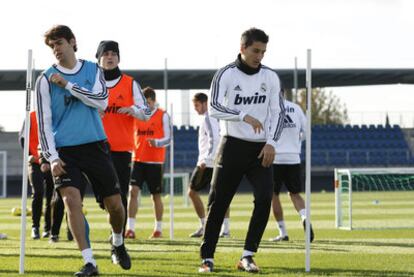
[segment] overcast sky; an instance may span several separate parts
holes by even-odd
[[[164,65],[164,58],[168,58],[169,68],[183,69],[200,68],[216,69],[232,61],[238,52],[240,34],[253,25],[266,31],[270,38],[263,63],[273,68],[293,68],[294,56],[298,57],[299,67],[305,67],[306,48],[312,49],[312,63],[314,68],[414,68],[414,37],[411,32],[414,25],[414,1],[405,0],[295,0],[277,1],[251,0],[217,1],[180,0],[122,1],[92,0],[52,1],[14,0],[4,2],[0,12],[1,58],[0,69],[26,69],[27,49],[33,49],[36,68],[43,69],[50,66],[54,61],[51,51],[43,42],[43,33],[54,24],[66,24],[74,31],[78,44],[78,57],[93,60],[99,41],[109,39],[120,42],[120,69],[161,69]],[[414,105],[413,86],[392,86],[379,89],[374,87],[346,89],[347,92],[367,91],[373,93],[365,104],[373,107],[379,112],[395,110],[410,111]],[[10,110],[4,100],[6,93],[0,94],[0,125],[9,126],[11,118],[20,116],[20,112]],[[333,90],[346,103],[350,113],[361,109],[352,93],[345,93],[343,89]],[[16,106],[25,108],[16,92],[6,97],[16,96]],[[391,89],[394,101],[385,98]]]

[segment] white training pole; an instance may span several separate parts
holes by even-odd
[[[294,85],[293,83],[294,87],[295,100],[297,103],[298,97],[298,76],[297,61],[297,57],[295,57],[294,62],[294,72],[293,77]]]
[[[174,144],[173,123],[173,105],[171,102],[170,109],[170,161],[170,197],[169,201],[170,209],[170,239],[173,240],[174,238]]]
[[[311,206],[310,208],[311,186],[311,105],[312,95],[311,72],[311,49],[307,49],[307,63],[306,76],[307,98],[307,110],[306,115],[307,115],[306,138],[306,182],[305,186],[306,194],[306,222],[305,255],[305,268],[306,272],[310,272],[310,236]]]
[[[168,108],[168,62],[167,58],[165,58],[164,63],[164,81],[165,99],[165,109],[167,112]]]
[[[2,182],[3,190],[1,198],[6,198],[7,196],[7,151],[0,151],[0,154],[2,154],[2,164],[5,170],[2,175]]]
[[[32,51],[30,48],[28,51],[28,62],[26,78],[26,114],[25,118],[24,141],[23,162],[23,166],[22,173],[23,171],[22,182],[22,191],[21,214],[20,242],[20,253],[19,274],[24,274],[25,243],[26,227],[26,216],[27,194],[28,171],[27,167],[28,161],[29,138],[30,122],[30,118],[29,114],[31,106],[32,75]]]

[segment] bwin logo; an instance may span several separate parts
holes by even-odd
[[[260,97],[258,92],[256,92],[254,96],[248,96],[244,97],[239,95],[240,94],[236,94],[236,97],[234,103],[236,105],[245,104],[243,105],[258,104],[264,103],[266,99],[266,95],[261,95]]]

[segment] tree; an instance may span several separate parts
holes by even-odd
[[[312,91],[312,104],[311,108],[312,114],[312,125],[319,124],[345,124],[349,122],[349,120],[346,105],[341,103],[340,99],[330,90],[328,94],[323,88],[313,88]],[[304,111],[306,111],[306,89],[298,90],[297,103],[301,106]]]
[[[0,132],[4,132],[5,130],[5,129],[1,124],[0,126]]]

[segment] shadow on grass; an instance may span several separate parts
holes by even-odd
[[[367,270],[359,269],[329,269],[311,268],[310,274],[325,276],[362,276],[366,277],[389,276],[399,276],[397,277],[413,276],[413,272],[410,273],[405,271],[391,271],[375,270],[371,269]],[[301,275],[309,275],[309,273],[305,272],[304,268],[280,267],[274,266],[276,267],[270,267],[262,268],[262,273],[266,275],[267,274],[271,274],[272,276],[277,275],[291,274],[296,276]]]
[[[54,276],[70,276],[74,274],[74,272],[68,271],[59,271],[55,269],[54,269],[50,271],[31,270],[27,270],[23,273],[26,275],[35,274],[39,275]],[[0,269],[0,275],[7,274],[18,274],[18,270],[4,270]]]
[[[367,241],[361,240],[357,241],[353,240],[349,241],[350,240],[319,240],[317,241],[324,244],[335,245],[356,245],[365,246],[386,247],[397,247],[410,248],[414,248],[414,243],[387,242],[373,241]]]

